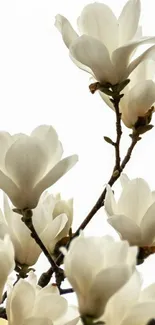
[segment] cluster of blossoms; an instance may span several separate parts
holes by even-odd
[[[118,19],[107,5],[100,3],[91,3],[84,8],[78,20],[79,35],[64,16],[57,15],[55,24],[61,33],[64,43],[68,47],[72,61],[80,68],[91,74],[95,82],[89,86],[91,93],[98,91],[101,97],[113,110],[116,116],[116,128],[117,134],[116,143],[106,136],[105,140],[115,147],[116,157],[116,163],[109,182],[94,208],[76,232],[72,234],[72,224],[74,215],[73,204],[73,199],[65,200],[61,198],[61,194],[54,195],[47,192],[48,188],[56,182],[77,163],[78,157],[74,155],[61,159],[63,154],[63,147],[54,128],[48,125],[42,125],[33,130],[30,136],[22,133],[11,135],[7,132],[0,132],[0,188],[3,192],[3,207],[0,213],[0,325],[74,325],[82,323],[86,325],[101,324],[114,325],[147,325],[152,319],[155,323],[155,283],[142,290],[142,279],[136,267],[142,261],[150,254],[155,252],[155,192],[151,191],[148,184],[141,178],[130,180],[122,171],[129,160],[134,147],[141,138],[142,134],[148,131],[153,127],[150,123],[154,110],[155,96],[155,44],[155,37],[144,37],[139,23],[140,13],[140,0],[129,0],[124,7]],[[115,241],[111,236],[97,237],[86,237],[80,232],[88,223],[93,216],[104,204],[107,221],[120,235],[120,240]],[[121,121],[132,130],[131,138],[132,142],[125,157],[121,162],[120,153],[120,139],[122,135]],[[62,296],[65,290],[60,286],[66,277],[71,286],[70,290],[76,292],[78,307],[69,305],[67,299]],[[45,271],[38,280],[35,274],[36,264],[42,252],[47,256],[51,268]],[[120,198],[116,201],[112,186],[119,177],[123,188]],[[138,56],[136,51],[139,46],[147,43],[148,48]],[[14,283],[13,277],[16,272],[17,278]],[[65,267],[59,268],[63,262]],[[55,272],[55,278],[51,277]]]

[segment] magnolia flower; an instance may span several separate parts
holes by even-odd
[[[137,247],[129,247],[128,243],[123,241],[115,242],[113,238],[108,236],[102,237],[86,237],[81,236],[74,239],[71,243],[68,251],[62,247],[62,251],[65,255],[64,262],[65,273],[69,281],[77,294],[80,314],[83,316],[92,316],[96,318],[101,316],[108,300],[116,291],[122,287],[130,277],[133,271],[133,268],[136,262]]]
[[[0,300],[1,302],[4,287],[6,283],[7,279],[7,278],[14,269],[15,265],[14,258],[14,251],[12,243],[8,235],[5,235],[4,239],[0,239]]]
[[[0,132],[0,188],[8,195],[14,206],[20,209],[28,208],[32,209],[36,207],[41,193],[47,188],[53,184],[69,170],[77,161],[77,156],[75,155],[66,158],[60,161],[63,151],[62,146],[55,131],[52,126],[42,125],[32,131],[30,136],[23,134],[17,134],[12,136],[6,132]]]
[[[132,128],[137,122],[139,117],[145,117],[153,105],[155,101],[155,82],[152,80],[155,76],[155,65],[154,61],[150,60],[146,60],[139,65],[131,74],[130,78],[130,82],[123,90],[124,95],[120,102],[119,107],[120,107],[120,111],[122,115],[121,117],[124,123],[128,128]],[[100,93],[102,99],[114,110],[113,105],[108,96],[101,92]]]
[[[126,175],[121,175],[122,186],[123,186],[121,195],[117,203],[115,199],[114,195],[110,186],[107,187],[107,191],[105,199],[105,210],[108,216],[108,223],[120,234],[122,239],[126,239],[131,245],[146,246],[155,246],[155,197],[154,192],[151,191],[147,183],[143,179],[139,178],[129,180]]]
[[[124,7],[118,19],[116,17],[110,8],[105,4],[96,2],[86,5],[77,21],[79,30],[82,36],[78,35],[69,22],[64,16],[57,15],[55,24],[59,31],[61,32],[64,43],[69,49],[71,58],[78,67],[90,73],[98,81],[102,84],[109,83],[113,85],[121,82],[128,78],[130,74],[138,65],[142,61],[155,53],[155,45],[145,51],[138,57],[131,62],[132,57],[139,45],[147,43],[155,42],[155,37],[145,37],[137,39],[138,29],[138,25],[140,14],[140,0],[129,0]]]
[[[34,274],[30,274],[27,280],[20,279],[12,289],[8,295],[6,309],[8,320],[8,325],[18,325],[16,324],[25,325],[50,325],[54,324],[58,325],[62,325],[71,320],[70,316],[72,316],[72,320],[76,320],[75,325],[78,320],[77,314],[78,316],[77,310],[69,307],[66,299],[59,295],[59,292],[56,286],[49,285],[43,288],[36,285],[36,278]]]
[[[107,304],[105,312],[103,319],[107,325],[129,325],[133,324],[140,325],[145,325],[152,319],[154,319],[155,299],[155,282],[146,288],[142,291],[141,289],[142,283],[139,273],[135,271],[127,283],[116,293],[111,298]]]
[[[66,201],[61,199],[61,195],[59,193],[56,197],[46,192],[41,196],[38,206],[33,211],[33,222],[35,229],[39,235],[42,241],[51,254],[52,254],[56,244],[59,240],[68,235],[69,229],[71,228],[73,217],[73,199]]]

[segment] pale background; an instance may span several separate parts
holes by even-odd
[[[75,153],[79,154],[79,163],[61,180],[50,190],[54,193],[61,192],[65,198],[75,197],[75,213],[74,230],[78,226],[94,204],[103,189],[104,184],[108,181],[113,167],[114,157],[113,148],[102,140],[104,135],[114,138],[115,134],[115,127],[114,114],[104,103],[97,94],[93,95],[89,92],[88,86],[90,82],[88,75],[80,70],[72,63],[59,33],[54,26],[54,18],[57,13],[63,14],[76,26],[76,19],[79,15],[84,5],[91,1],[84,0],[0,0],[0,129],[12,132],[23,132],[30,133],[32,129],[41,124],[52,124],[56,129],[63,144],[65,156]],[[138,144],[126,171],[129,177],[143,177],[148,181],[152,189],[155,189],[155,129],[144,136],[143,140]],[[155,35],[155,4],[154,0],[142,0],[142,12],[141,21],[143,25],[144,35]],[[103,209],[101,209],[90,224],[85,233],[101,235],[109,233],[115,233],[107,224]],[[155,281],[155,275],[153,261],[155,266],[155,257],[150,257],[143,268],[146,284]],[[125,1],[121,0],[107,0],[103,2],[112,7],[114,12],[118,15]],[[126,135],[122,143],[122,155],[129,143],[128,130],[125,130]],[[41,261],[40,265],[41,269],[45,267]]]

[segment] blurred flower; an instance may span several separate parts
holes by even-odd
[[[139,126],[151,121],[149,119],[147,122],[147,114],[153,105],[155,101],[155,84],[152,79],[155,79],[155,62],[151,60],[146,60],[139,65],[130,75],[130,82],[123,90],[124,95],[120,102],[119,107],[120,107],[120,111],[122,115],[121,117],[125,125],[129,128],[131,128],[136,125],[139,117],[143,117],[142,123],[139,120]],[[108,96],[101,92],[100,93],[101,97],[107,104],[109,106],[114,110],[113,105]],[[144,120],[146,116],[146,121]],[[151,118],[151,113],[150,116]]]
[[[52,126],[42,125],[33,130],[30,136],[23,134],[17,134],[12,136],[6,132],[0,132],[0,145],[1,149],[0,154],[0,188],[8,195],[14,206],[20,209],[28,208],[32,209],[36,207],[40,196],[42,192],[56,182],[61,177],[72,167],[74,166],[77,161],[77,156],[75,155],[66,158],[60,161],[63,151],[62,146],[55,131]]]
[[[5,235],[4,239],[0,239],[0,300],[1,302],[4,287],[6,283],[7,279],[9,275],[14,269],[15,265],[14,258],[14,251],[12,243],[8,235]]]
[[[75,325],[78,320],[78,313],[76,308],[69,307],[66,299],[59,295],[59,292],[56,286],[49,285],[43,288],[36,285],[36,279],[35,275],[31,273],[27,280],[20,279],[12,289],[8,295],[6,309],[8,320],[9,325],[18,325],[16,324],[25,325],[52,325],[50,324],[62,325],[66,323],[71,320],[75,319]]]
[[[33,222],[35,229],[39,235],[40,238],[51,254],[53,251],[57,242],[64,237],[67,236],[71,227],[73,218],[73,200],[71,199],[67,201],[61,199],[60,193],[55,197],[51,194],[45,192],[41,197],[38,206],[33,211]]]
[[[107,325],[129,325],[133,324],[140,325],[145,325],[152,319],[154,319],[155,297],[155,285],[154,283],[149,286],[142,291],[141,290],[142,283],[140,275],[136,270],[132,276],[126,284],[116,293],[111,298],[108,302],[106,308],[104,316],[103,314],[103,319]]]
[[[143,179],[139,178],[129,180],[127,176],[124,174],[120,177],[122,184],[122,193],[117,203],[115,199],[114,195],[109,185],[107,188],[107,193],[105,199],[105,211],[107,212],[109,224],[120,234],[122,239],[126,239],[131,245],[146,246],[155,246],[155,192],[151,192],[148,184]]]
[[[63,40],[65,44],[69,49],[71,58],[78,67],[90,73],[98,81],[103,85],[108,82],[113,85],[121,82],[128,78],[131,72],[137,67],[140,62],[149,57],[155,55],[155,46],[151,47],[142,53],[140,56],[133,60],[131,60],[138,46],[147,43],[155,42],[155,37],[141,37],[137,38],[139,33],[138,25],[140,14],[140,0],[129,0],[124,7],[118,19],[116,17],[110,8],[105,4],[96,2],[87,5],[83,10],[77,22],[79,30],[82,35],[80,38],[67,19],[63,16],[57,14],[55,24],[62,35]]]
[[[8,321],[2,318],[0,318],[0,325],[7,325],[8,323]]]
[[[130,277],[133,271],[136,261],[137,247],[129,247],[128,243],[123,241],[115,242],[113,238],[108,236],[102,237],[86,237],[81,236],[72,240],[68,251],[64,248],[61,249],[65,256],[64,261],[65,274],[75,291],[77,295],[79,306],[79,311],[82,316],[91,316],[97,318],[101,316],[104,311],[105,306],[109,298],[119,289],[123,286]]]

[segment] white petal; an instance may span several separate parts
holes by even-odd
[[[131,309],[130,313],[123,321],[121,325],[146,325],[150,319],[154,318],[154,309],[155,303],[150,301],[151,302],[148,302],[140,303],[135,306]]]
[[[13,324],[23,324],[24,319],[31,315],[32,309],[34,304],[35,296],[35,291],[34,289],[29,283],[22,279],[20,279],[17,283],[12,290],[10,294],[10,298],[7,302],[6,310],[10,310],[11,311],[10,315],[11,319],[8,321]]]
[[[124,173],[122,173],[119,180],[120,180],[120,182],[123,189],[126,185],[127,185],[130,180],[128,176]]]
[[[143,38],[139,39],[141,40],[130,42],[126,45],[123,46],[115,50],[112,54],[112,61],[114,65],[120,82],[121,81],[124,79],[126,79],[136,66],[132,68],[133,67],[128,68],[129,62],[131,59],[131,57],[137,47],[144,44],[150,43],[154,43],[155,41],[155,37],[147,37]],[[136,64],[138,65],[140,62]]]
[[[19,189],[13,181],[0,170],[0,187],[8,196],[14,205],[14,206],[18,206],[18,204],[20,200],[20,191]]]
[[[138,245],[141,241],[141,234],[140,227],[131,219],[123,215],[116,215],[111,217],[107,220],[110,225],[120,234],[122,239],[127,240],[130,244],[131,245]]]
[[[99,90],[99,94],[106,104],[113,110],[114,110],[114,107],[111,101],[110,102],[110,98],[104,93],[100,91]]]
[[[8,132],[2,132],[1,130],[0,135],[0,149],[1,147],[0,156],[0,170],[1,168],[4,173],[5,171],[5,156],[7,151],[11,145],[13,141],[12,137],[11,136]]]
[[[144,289],[143,290],[140,294],[140,296],[139,301],[142,302],[146,301],[146,302],[150,300],[153,300],[155,303],[155,283],[154,283],[150,285]]]
[[[112,189],[109,185],[107,185],[107,189],[105,198],[104,205],[106,212],[109,216],[113,215],[113,214],[117,213],[117,206],[116,202]]]
[[[55,25],[62,35],[63,40],[66,46],[69,48],[73,41],[75,41],[78,37],[78,35],[72,27],[69,21],[63,16],[59,14],[57,15],[56,16]]]
[[[143,53],[137,58],[130,63],[127,69],[126,74],[126,78],[130,75],[133,70],[142,62],[145,60],[146,60],[150,59],[155,60],[155,46],[153,46],[151,47]]]
[[[97,80],[102,83],[109,82],[113,84],[117,83],[117,78],[115,74],[114,68],[111,63],[109,53],[107,49],[104,44],[99,41],[91,36],[84,35],[80,37],[73,44],[70,48],[70,52],[73,57],[78,61],[87,66],[92,70]]]
[[[49,158],[50,168],[51,168],[60,160],[63,153],[63,149],[61,144],[58,138],[58,136],[54,128],[50,125],[42,125],[36,128],[35,128],[31,134],[31,136],[36,137],[41,141],[42,141],[43,145],[46,149],[47,154],[48,152]]]
[[[138,26],[139,19],[140,15],[140,1],[138,0],[129,0],[125,5],[122,11],[118,20],[119,26],[119,46],[121,46],[123,45],[133,38],[137,30]]]
[[[115,323],[120,325],[124,317],[130,310],[130,309],[138,300],[141,288],[141,279],[140,274],[136,271],[135,271],[126,284],[111,297],[107,304],[104,317],[106,323],[108,324],[112,324],[115,318]]]
[[[81,33],[84,34],[91,36],[97,39],[101,42],[106,46],[110,53],[115,49],[117,48],[118,44],[118,23],[116,18],[111,9],[106,5],[102,3],[94,2],[96,3],[89,4],[84,8],[78,20],[78,25]]]
[[[13,181],[25,191],[23,192],[29,192],[33,187],[35,183],[39,181],[42,176],[45,172],[47,166],[48,158],[47,154],[42,144],[37,138],[25,136],[22,136],[11,146],[6,155],[5,162],[6,169]]]
[[[36,184],[35,189],[34,188],[37,197],[39,197],[43,191],[52,185],[56,182],[76,164],[78,160],[78,156],[77,155],[73,155],[68,157],[67,157],[62,160],[49,171],[41,181]]]
[[[0,318],[0,325],[7,325],[8,323],[8,321],[2,318]]]
[[[140,224],[141,220],[146,212],[151,201],[151,193],[150,189],[148,185],[144,180],[140,178],[136,178],[136,179],[131,180],[125,187],[122,192],[122,193],[118,202],[118,213],[130,218],[134,220],[134,222],[138,225]]]
[[[126,111],[122,111],[122,118],[125,123],[125,118],[124,120],[123,116],[125,113],[127,117],[128,115],[128,120],[130,120],[130,124],[133,125],[137,122],[139,116],[144,116],[148,111],[151,107],[155,101],[155,83],[151,80],[145,80],[138,83],[130,90],[129,95],[128,106]]]
[[[141,227],[142,235],[143,245],[151,245],[153,242],[155,238],[155,201],[149,208],[146,213],[142,220],[140,227]]]
[[[52,321],[50,320],[52,319],[46,318],[40,317],[42,318],[35,317],[31,317],[29,318],[28,318],[25,320],[24,321],[22,324],[23,325],[53,325]]]
[[[91,315],[95,314],[98,318],[99,317],[103,314],[104,309],[109,298],[125,284],[131,275],[131,274],[127,266],[121,267],[117,266],[117,267],[110,268],[102,271],[97,275],[90,292],[89,313]]]
[[[68,304],[66,299],[59,295],[55,294],[51,294],[43,295],[45,294],[41,294],[37,296],[36,299],[35,305],[33,311],[33,315],[34,315],[38,317],[45,317],[49,318],[53,321],[62,316],[67,310],[67,308]]]

